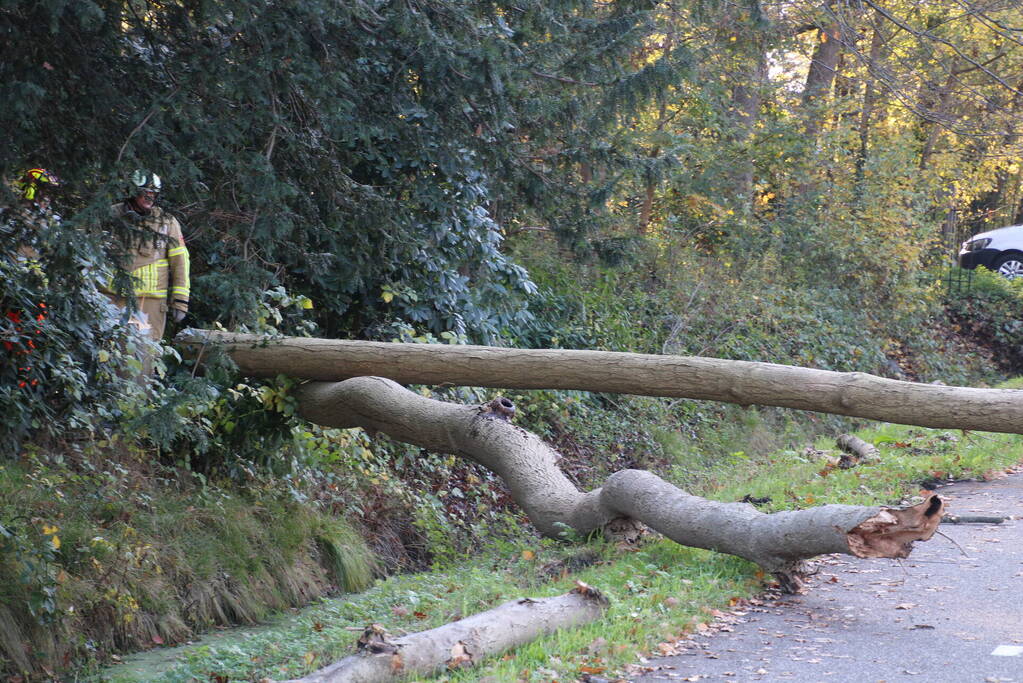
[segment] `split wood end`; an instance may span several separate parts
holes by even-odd
[[[864,558],[904,558],[909,556],[914,541],[929,539],[935,532],[941,521],[944,504],[939,496],[933,495],[921,503],[904,509],[884,508],[876,515],[859,524],[847,534],[847,541],[852,555]]]

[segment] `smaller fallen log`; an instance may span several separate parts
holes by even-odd
[[[969,523],[988,524],[1000,524],[1012,518],[1011,517],[991,516],[972,516],[950,515],[946,515],[941,518],[941,524],[965,524]]]
[[[371,683],[402,680],[412,676],[424,676],[450,669],[474,666],[485,658],[522,645],[563,628],[570,628],[594,621],[602,616],[608,605],[607,599],[598,591],[578,581],[577,587],[565,595],[538,599],[526,598],[505,603],[495,608],[434,629],[392,639],[379,624],[368,626],[358,641],[359,652],[309,675],[286,683]]]
[[[836,440],[836,444],[844,453],[839,460],[838,467],[842,469],[849,469],[865,461],[872,461],[880,458],[878,450],[872,445],[854,435],[848,434],[841,434]]]

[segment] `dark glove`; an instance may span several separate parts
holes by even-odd
[[[172,309],[172,313],[173,319],[177,324],[183,321],[186,315],[185,311],[178,309]]]

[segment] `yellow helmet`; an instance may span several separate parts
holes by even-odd
[[[56,175],[43,168],[33,168],[26,171],[19,180],[15,181],[14,186],[24,200],[29,201],[35,201],[40,195],[54,191],[61,187],[61,182]]]

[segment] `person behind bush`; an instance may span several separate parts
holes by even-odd
[[[183,320],[188,310],[190,289],[189,254],[185,244],[181,226],[176,218],[156,205],[162,188],[160,176],[146,170],[136,170],[130,175],[127,198],[111,207],[111,216],[127,223],[131,229],[125,257],[125,269],[132,275],[136,308],[129,320],[157,343],[164,335],[168,310],[176,322]],[[128,301],[108,286],[104,291],[115,305],[123,310]],[[144,364],[146,375],[150,369],[150,358]]]
[[[17,205],[0,209],[0,227],[8,244],[15,245],[13,252],[6,255],[17,263],[17,272],[36,279],[42,286],[46,285],[46,274],[39,260],[39,254],[35,246],[37,231],[60,221],[60,216],[51,209],[52,196],[61,188],[61,182],[57,176],[44,168],[30,168],[9,185],[17,197]],[[33,371],[31,357],[37,346],[47,314],[46,302],[36,300],[32,310],[26,310],[26,305],[4,308],[2,321],[2,345],[11,367],[15,369],[17,386],[21,389],[38,386],[39,379]]]

